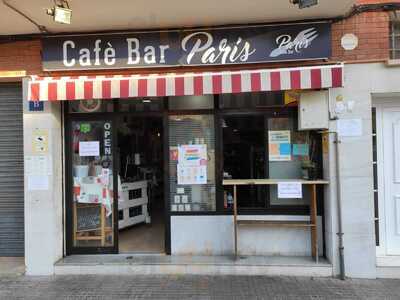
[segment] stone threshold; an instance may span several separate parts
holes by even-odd
[[[182,275],[186,274],[195,275],[250,275],[285,276],[329,277],[333,276],[333,270],[332,266],[326,259],[320,258],[318,265],[311,257],[267,256],[241,256],[236,259],[231,256],[177,256],[159,255],[120,254],[116,255],[76,255],[65,257],[55,264],[55,275],[81,275],[85,274],[92,275],[98,274],[103,275],[165,275],[163,274]]]

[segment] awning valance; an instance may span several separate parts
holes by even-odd
[[[122,75],[88,76],[43,77],[31,76],[28,85],[28,101],[50,101],[71,100],[146,97],[178,96],[251,92],[308,89],[335,88],[343,86],[343,65],[326,65],[322,66],[276,69],[266,69],[231,71],[192,73],[173,73],[142,75]]]

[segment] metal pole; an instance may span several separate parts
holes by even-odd
[[[338,231],[337,236],[338,234],[339,249],[338,247],[339,253],[340,275],[340,280],[345,280],[345,269],[344,258],[343,227],[342,221],[341,200],[341,190],[340,171],[339,148],[340,140],[337,132],[334,132],[335,139],[334,144],[335,142],[335,149],[336,169],[336,173],[337,205],[337,209],[338,227]]]

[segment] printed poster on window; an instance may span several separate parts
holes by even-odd
[[[183,145],[179,146],[178,151],[178,164],[187,165],[195,165],[193,166],[206,165],[207,163],[207,145],[205,144],[195,144],[191,145]]]
[[[207,166],[205,165],[201,165],[197,166],[193,165],[186,165],[178,164],[177,167],[177,175],[178,185],[196,185],[207,184]]]
[[[291,134],[289,130],[282,130],[280,131],[268,131],[269,151],[269,161],[291,161]]]
[[[195,144],[193,145],[183,145],[179,146],[178,151],[177,178],[179,185],[192,185],[207,184],[207,144]]]

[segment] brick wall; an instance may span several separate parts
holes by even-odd
[[[41,73],[42,66],[41,63],[41,44],[39,40],[33,41],[23,41],[4,43],[0,43],[0,76],[1,72],[24,71],[28,74],[37,74]]]
[[[368,12],[353,16],[353,17],[333,24],[332,33],[332,60],[347,61],[374,61],[387,60],[389,57],[389,14],[386,12]],[[344,50],[341,46],[341,37],[347,33],[353,33],[359,38],[359,45],[355,50],[349,51]]]

